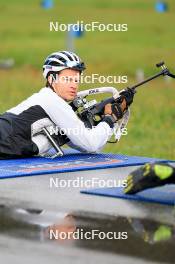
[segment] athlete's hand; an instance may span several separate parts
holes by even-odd
[[[124,112],[126,108],[126,105],[124,101],[121,105],[119,103],[109,104],[106,105],[104,111],[104,117],[102,121],[104,121],[108,123],[111,128],[113,128],[115,123],[123,117]]]
[[[105,105],[104,111],[104,115],[112,115],[112,111],[111,104],[106,104],[108,105]]]
[[[124,100],[125,100],[126,106],[126,108],[132,104],[135,92],[130,88],[128,88],[126,89],[120,93],[121,101],[122,103],[123,101]]]
[[[108,104],[105,106],[104,115],[111,115],[113,118],[115,122],[122,118],[125,110],[126,108],[126,103],[124,99],[121,105],[117,103],[112,104]]]

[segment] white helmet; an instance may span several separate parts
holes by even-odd
[[[81,60],[75,53],[68,51],[61,51],[53,53],[47,57],[44,63],[43,68],[43,75],[46,80],[50,72],[51,73],[58,72],[69,68],[77,70],[81,72],[84,70],[85,70],[85,65]]]

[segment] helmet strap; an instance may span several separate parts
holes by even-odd
[[[51,89],[55,92],[54,90],[53,83],[54,82],[56,81],[56,73],[54,72],[52,73],[49,74],[49,75],[51,78],[51,82],[49,81],[47,81],[47,83]]]

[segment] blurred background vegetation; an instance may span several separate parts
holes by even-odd
[[[86,63],[87,67],[86,74],[97,73],[101,75],[128,75],[128,85],[136,82],[135,73],[137,69],[143,69],[145,76],[156,73],[155,64],[163,59],[171,70],[175,70],[174,53],[175,55],[175,32],[174,28],[175,20],[175,4],[174,0],[170,0],[166,1],[168,5],[168,11],[164,13],[157,13],[154,7],[156,1],[152,0],[63,0],[54,0],[54,8],[46,10],[41,7],[41,1],[33,0],[14,0],[12,1],[0,0],[0,23],[1,27],[0,32],[0,60],[13,58],[15,62],[14,67],[8,70],[0,69],[0,112],[3,112],[21,101],[44,86],[45,82],[42,76],[42,67],[45,57],[52,52],[59,50],[66,49],[66,32],[49,32],[49,21],[61,23],[76,23],[78,20],[87,23],[95,21],[106,24],[111,23],[122,24],[128,24],[128,32],[101,32],[97,31],[91,32],[85,32],[84,36],[75,40],[76,51],[83,59]],[[128,136],[123,136],[118,144],[108,144],[105,149],[106,152],[121,153],[126,154],[175,159],[175,82],[171,81],[166,81],[161,78],[146,85],[139,90],[132,106],[132,115],[128,127]],[[93,87],[104,86],[97,83],[93,85],[88,85],[82,84],[80,89]],[[121,84],[114,85],[121,89],[127,85]]]

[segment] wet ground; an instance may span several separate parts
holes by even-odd
[[[97,261],[101,263],[144,263],[148,262],[155,263],[174,263],[175,257],[175,252],[174,248],[175,240],[175,208],[172,206],[167,206],[110,198],[86,195],[79,192],[83,187],[82,185],[85,181],[94,177],[105,180],[117,178],[120,184],[134,167],[124,168],[57,174],[1,180],[0,189],[0,254],[2,263],[59,263],[97,263]],[[66,179],[72,180],[77,179],[81,179],[81,186],[61,187],[52,186],[51,183]],[[101,231],[101,236],[108,234],[115,235],[115,239],[104,237],[99,238],[98,235]],[[85,237],[86,234],[94,235],[94,239]],[[59,236],[64,233],[64,238]]]

